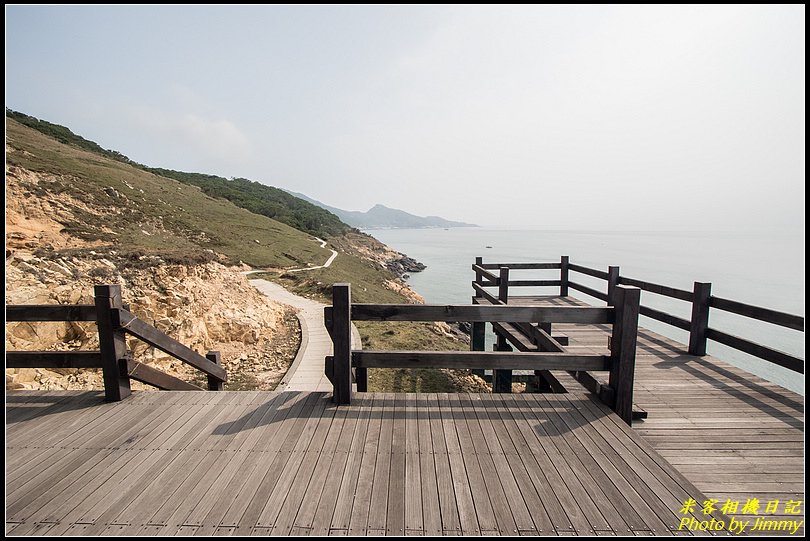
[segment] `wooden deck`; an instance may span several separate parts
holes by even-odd
[[[804,519],[804,397],[753,375],[712,356],[695,357],[687,354],[686,346],[646,329],[639,328],[633,401],[649,413],[648,419],[633,422],[633,430],[653,446],[657,452],[708,496],[722,501],[758,498],[762,503],[778,499],[780,512],[788,500],[802,500],[801,515],[767,515],[775,520]],[[568,350],[575,353],[606,353],[610,325],[554,325],[554,331],[569,337]],[[509,303],[523,305],[586,305],[574,297],[509,297]],[[581,388],[566,372],[553,372],[568,390]]]
[[[696,464],[690,437],[679,447],[666,443],[668,434],[692,417],[682,402],[650,403],[652,419],[641,429],[631,429],[600,402],[583,393],[542,395],[394,394],[358,393],[350,406],[333,407],[325,392],[137,392],[120,403],[104,403],[100,392],[15,391],[7,393],[6,492],[6,533],[11,535],[240,534],[330,534],[334,535],[457,534],[667,534],[677,530],[684,500],[704,498],[688,479],[658,453],[664,453],[693,478]],[[770,402],[779,412],[789,408],[771,397]],[[708,519],[698,509],[693,516],[698,520]],[[640,396],[661,394],[644,388]],[[743,462],[723,461],[739,469]]]

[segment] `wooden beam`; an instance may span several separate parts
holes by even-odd
[[[474,299],[478,299],[483,298],[487,300],[493,304],[500,304],[497,298],[486,290],[485,290],[483,286],[477,283],[473,282],[472,284],[473,288],[476,293]]]
[[[447,352],[403,351],[364,351],[352,351],[352,366],[371,368],[453,368],[486,369],[539,370],[591,370],[595,371],[608,370],[610,365],[610,358],[606,356],[561,353],[483,352],[469,351]]]
[[[486,327],[486,323],[480,322],[471,323],[470,350],[473,351],[485,351]],[[483,378],[484,374],[484,370],[476,370],[472,372],[478,376]]]
[[[539,390],[546,392],[560,393],[564,393],[568,392],[555,376],[549,370],[540,370],[535,372],[535,384]]]
[[[127,354],[125,337],[118,324],[119,312],[122,308],[121,285],[98,285],[94,287],[97,332],[99,337],[99,348],[102,360],[103,375],[105,390],[105,401],[119,401],[131,395],[130,382],[125,370],[122,370],[121,362]]]
[[[227,381],[227,373],[222,367],[213,363],[208,359],[155,328],[139,319],[126,310],[120,309],[118,313],[118,322],[121,329],[179,360],[209,375],[217,378],[221,381]]]
[[[426,305],[404,304],[351,304],[351,319],[355,321],[400,321],[489,322],[493,321],[514,322],[584,323],[600,324],[613,322],[614,313],[612,309],[606,307],[558,306],[514,306],[492,305]]]
[[[708,327],[711,290],[711,283],[694,282],[694,287],[692,299],[692,312],[689,333],[690,331],[688,351],[691,355],[701,356],[706,355],[706,350],[707,340],[706,331]]]
[[[616,291],[616,313],[611,340],[611,365],[609,381],[609,386],[615,391],[615,401],[614,410],[629,426],[632,422],[632,407],[636,348],[637,342],[640,292],[638,288],[618,285]]]
[[[610,306],[615,306],[615,287],[619,284],[620,268],[619,266],[609,266],[607,276],[607,290],[608,298],[606,302]]]
[[[146,364],[129,359],[127,362],[127,371],[129,378],[134,379],[141,382],[158,388],[162,390],[188,390],[203,391],[204,389],[173,376]]]
[[[620,276],[619,279],[619,284],[636,287],[645,291],[682,300],[689,302],[692,302],[693,296],[693,292],[683,290],[667,286]]]
[[[96,309],[95,305],[8,305],[6,308],[6,322],[19,322],[23,321],[32,322],[75,321],[96,321]]]
[[[707,338],[757,357],[799,373],[804,374],[805,366],[804,360],[786,353],[747,340],[712,328],[706,328],[706,334]]]
[[[5,355],[6,368],[61,368],[65,369],[94,368],[102,368],[103,364],[100,351],[7,351]]]
[[[509,271],[509,267],[502,267],[499,269],[498,290],[498,299],[503,305],[508,304]]]
[[[535,326],[532,334],[540,351],[559,352],[561,353],[566,351],[562,344],[561,344],[544,329],[539,327]]]
[[[532,287],[545,287],[560,286],[560,280],[510,280],[508,283],[509,286]]]
[[[560,263],[556,262],[552,263],[492,263],[479,265],[484,269],[494,270],[504,266],[508,267],[513,270],[539,270],[560,269]]]
[[[479,256],[475,258],[475,262],[472,268],[475,273],[475,278],[473,282],[473,286],[474,286],[483,282],[483,279],[481,271],[477,270],[476,271],[476,267],[480,267],[483,263],[483,258]],[[475,297],[481,297],[480,293],[474,287]]]
[[[511,393],[513,380],[512,375],[512,370],[508,368],[498,368],[493,366],[492,389],[492,393]],[[493,348],[497,352],[509,352],[513,350],[506,341],[506,338],[499,333],[497,333],[497,341]]]
[[[476,281],[481,282],[484,277],[487,281],[494,282],[494,285],[498,285],[498,276],[491,272],[485,269],[481,266],[477,264],[473,264],[472,269],[476,274]]]
[[[519,329],[515,326],[509,323],[493,322],[492,325],[495,332],[500,336],[502,336],[515,347],[518,351],[525,352],[533,352],[538,351],[537,346]],[[479,351],[483,351],[482,347]]]
[[[224,381],[212,375],[208,375],[208,389],[215,391],[224,391]],[[221,355],[219,351],[210,351],[205,355],[206,359],[218,366],[221,366]]]
[[[333,385],[333,395],[332,400],[337,404],[350,404],[352,396],[351,347],[351,286],[347,283],[334,284],[332,291],[332,304],[333,308],[332,323],[333,359],[332,363]]]
[[[593,393],[605,404],[612,408],[615,400],[615,395],[612,389],[604,382],[600,380],[592,374],[588,372],[568,372],[575,379],[587,390]],[[648,412],[634,403],[632,411],[632,420],[639,420],[648,418]]]
[[[689,331],[691,327],[690,321],[684,319],[664,312],[659,310],[644,306],[639,307],[640,314],[684,330]]]
[[[740,315],[761,321],[777,325],[804,332],[805,322],[804,317],[774,310],[751,305],[710,295],[709,302],[710,307]]]
[[[575,282],[569,281],[568,286],[573,289],[577,290],[600,300],[608,302],[608,295],[599,291],[584,285]]]
[[[579,273],[589,275],[600,279],[607,280],[609,275],[606,272],[579,265],[574,264],[569,262],[568,269],[569,267],[569,271],[574,271]]]
[[[560,296],[564,297],[568,296],[569,266],[569,256],[561,256],[560,269]]]

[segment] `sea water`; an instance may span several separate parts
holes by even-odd
[[[483,257],[485,263],[558,262],[561,255],[568,255],[572,263],[606,271],[609,265],[620,266],[622,276],[692,291],[694,281],[712,282],[712,295],[804,316],[804,234],[709,232],[633,232],[518,230],[487,228],[452,228],[448,229],[398,229],[369,231],[375,238],[427,265],[425,272],[411,274],[408,283],[430,304],[470,304],[473,291],[471,285],[474,275],[470,267],[477,256]],[[710,309],[710,327],[804,358],[804,333],[717,310]],[[786,388],[804,394],[804,376],[709,340],[708,353]],[[692,304],[642,291],[642,304],[690,320]],[[642,316],[640,325],[685,344],[689,342],[687,332]],[[512,279],[559,279],[559,270],[541,271],[511,271]],[[568,279],[604,292],[607,288],[604,281],[572,272]],[[519,288],[519,294],[554,294],[555,288]],[[604,303],[574,290],[569,294],[597,305]]]

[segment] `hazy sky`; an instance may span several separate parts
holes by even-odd
[[[328,7],[6,7],[6,107],[71,127],[76,132],[147,165],[249,178],[303,193],[337,207],[363,211],[375,203],[487,225],[623,229],[778,229],[804,227],[805,161],[805,10],[804,5],[764,7]]]

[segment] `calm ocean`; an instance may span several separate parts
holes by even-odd
[[[470,267],[477,255],[492,263],[559,261],[560,255],[568,255],[573,263],[604,270],[610,265],[620,265],[622,276],[653,282],[691,291],[694,281],[712,282],[712,295],[804,316],[805,284],[804,236],[741,233],[620,232],[512,230],[477,228],[454,228],[450,229],[376,230],[368,232],[381,241],[427,265],[426,271],[411,275],[409,283],[428,303],[449,304],[469,304],[472,293],[471,282],[474,277]],[[710,326],[804,358],[804,333],[712,309]],[[710,341],[708,347],[709,353],[789,389],[804,394],[803,376]],[[691,304],[642,291],[643,304],[689,319]],[[683,343],[688,342],[688,333],[642,316],[641,325]],[[518,279],[559,277],[559,271],[512,271]],[[601,291],[605,291],[605,282],[573,272],[572,279]],[[553,289],[521,288],[522,292],[553,294]],[[601,302],[572,289],[571,294],[594,304]]]

